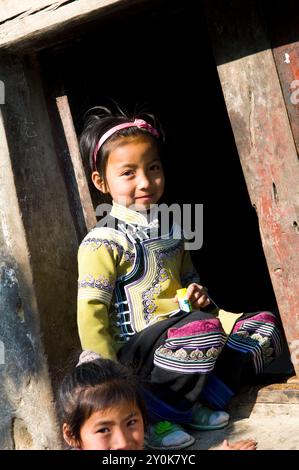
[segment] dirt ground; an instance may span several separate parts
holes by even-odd
[[[232,442],[240,439],[253,438],[258,442],[257,450],[299,450],[299,404],[291,404],[278,405],[274,404],[255,404],[248,418],[243,416],[249,413],[245,408],[235,411],[238,416],[233,416],[228,426],[222,430],[214,431],[192,431],[191,433],[196,439],[196,443],[189,449],[206,450],[208,449],[213,450],[222,443],[225,438]]]
[[[287,346],[285,344],[282,356],[268,367],[265,375],[257,380],[257,384],[247,388],[233,399],[228,410],[231,417],[228,427],[217,431],[187,431],[196,438],[196,443],[189,449],[204,450],[214,450],[226,439],[232,442],[242,439],[253,438],[258,442],[257,450],[299,450],[299,378],[295,377]]]

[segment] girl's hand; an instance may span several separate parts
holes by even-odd
[[[194,283],[193,283],[188,286],[186,296],[188,300],[192,303],[192,307],[195,309],[202,307],[206,307],[210,303],[210,299],[208,297],[206,288],[198,284]],[[176,294],[173,300],[174,302],[178,302],[178,298]]]
[[[244,439],[246,440],[241,440],[236,442],[232,444],[229,443],[228,440],[224,440],[221,447],[220,446],[219,450],[256,450],[257,444],[257,442],[253,439]]]

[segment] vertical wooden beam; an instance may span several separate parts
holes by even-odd
[[[273,48],[273,54],[284,97],[286,106],[290,121],[290,123],[297,151],[299,153],[299,41],[292,44],[286,44]]]
[[[299,155],[299,34],[298,29],[299,15],[298,4],[292,0],[284,0],[283,4],[276,0],[271,3],[271,7],[268,20],[269,24],[269,33],[273,50],[273,54],[284,98],[297,151]]]
[[[77,265],[78,240],[69,205],[68,195],[55,150],[38,67],[35,59],[28,57],[21,59],[17,57],[10,57],[5,62],[3,58],[2,76],[6,85],[6,102],[3,108],[3,117],[15,187],[24,228],[32,273],[32,281],[35,291],[43,341],[53,379],[57,380],[63,359],[69,357],[73,350],[79,347],[76,319]]]
[[[73,167],[80,199],[86,227],[87,232],[96,225],[97,221],[90,194],[83,166],[78,143],[67,96],[61,96],[56,98],[57,105],[64,131]]]
[[[69,103],[65,106],[60,105],[60,110],[57,104],[57,98],[66,96],[63,72],[63,67],[60,67],[60,58],[54,61],[50,53],[41,62],[41,72],[48,114],[50,119],[50,125],[58,163],[66,189],[68,202],[78,240],[80,243],[88,231],[96,222],[92,224],[95,217],[90,198],[90,193],[78,147],[77,137],[75,131]],[[99,203],[94,200],[96,206]]]
[[[0,340],[4,347],[4,363],[0,360],[0,449],[60,449],[60,441],[48,366],[48,358],[45,353],[45,345],[40,326],[40,314],[36,286],[32,266],[33,261],[30,247],[38,233],[27,233],[29,215],[24,206],[38,211],[38,194],[32,194],[29,175],[31,169],[25,164],[26,158],[21,157],[26,153],[34,166],[36,154],[30,152],[30,140],[36,138],[27,117],[21,114],[22,107],[20,97],[25,91],[23,82],[17,72],[18,68],[13,57],[1,57],[0,76],[4,80],[6,91],[6,99],[0,110]],[[20,195],[15,185],[16,181],[12,160],[14,151],[19,171],[29,178]],[[12,125],[16,134],[8,136]],[[20,84],[20,94],[14,92]],[[15,140],[15,146],[11,146],[11,140]],[[19,143],[20,152],[16,152]],[[46,281],[49,289],[49,277]],[[59,343],[56,336],[56,348]],[[17,76],[20,81],[16,83]],[[53,320],[48,318],[49,323]]]
[[[261,2],[251,0],[223,2],[219,0],[205,0],[205,8],[216,60],[219,77],[241,162],[251,202],[257,211],[262,242],[282,321],[290,349],[297,347],[299,336],[299,240],[298,228],[299,220],[298,208],[299,172],[298,158],[292,134],[269,40],[263,20],[264,12],[260,10]],[[299,362],[292,356],[297,375],[299,374]]]

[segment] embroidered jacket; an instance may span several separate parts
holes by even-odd
[[[79,247],[78,256],[79,277],[78,282],[78,327],[82,348],[92,350],[104,357],[114,359],[119,348],[136,333],[157,321],[162,320],[178,312],[178,305],[172,301],[177,289],[188,286],[192,282],[199,282],[199,277],[192,263],[189,252],[184,250],[184,241],[181,236],[181,228],[174,224],[170,230],[160,232],[157,211],[151,211],[150,221],[144,214],[114,203],[105,227],[100,223],[88,233]]]

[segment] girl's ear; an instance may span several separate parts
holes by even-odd
[[[98,171],[94,171],[91,176],[93,183],[97,189],[103,193],[107,193],[109,192],[108,188],[107,188],[104,180]]]
[[[78,441],[72,437],[71,437],[69,429],[69,427],[65,422],[62,427],[63,437],[65,441],[70,447],[79,449],[80,447],[80,443],[76,442]]]

